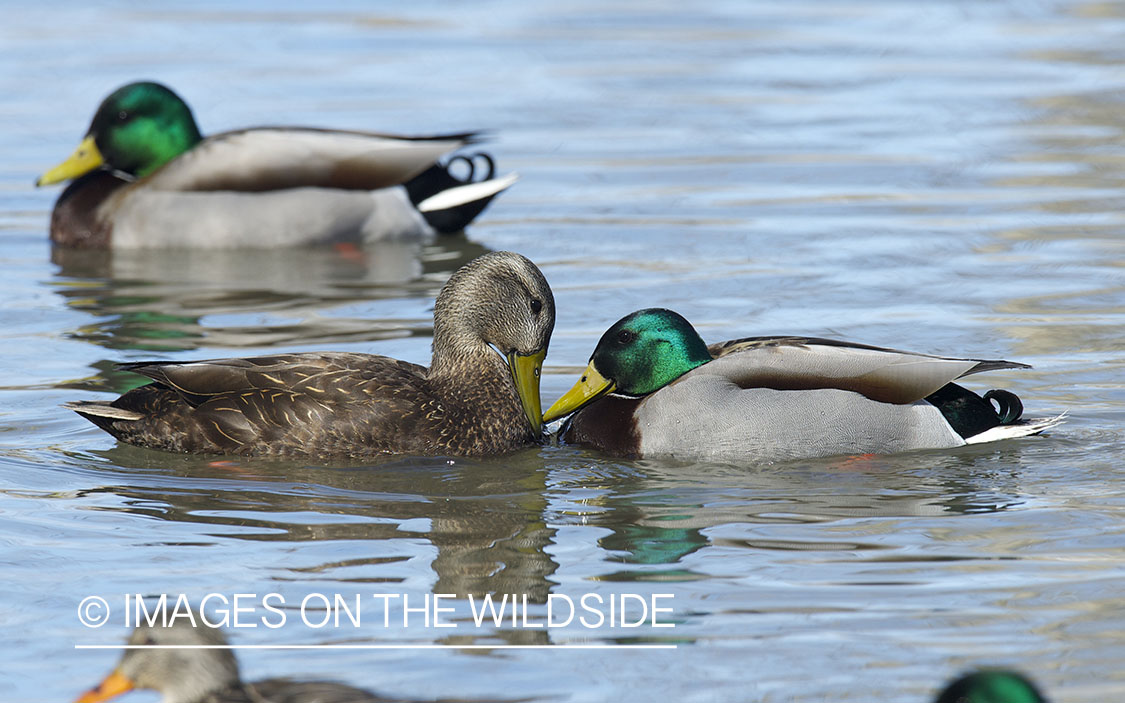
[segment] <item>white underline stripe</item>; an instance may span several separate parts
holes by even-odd
[[[434,644],[412,645],[385,644],[379,645],[334,645],[330,644],[286,645],[135,645],[113,644],[75,644],[74,649],[105,649],[122,650],[167,649],[283,650],[329,649],[347,650],[352,649],[366,650],[394,649],[564,649],[677,649],[678,645],[672,644],[637,644],[603,645],[489,645],[482,644],[464,645],[438,645]]]

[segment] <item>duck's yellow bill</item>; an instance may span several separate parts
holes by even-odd
[[[547,352],[545,350],[528,355],[523,355],[513,352],[508,355],[508,362],[522,407],[535,432],[539,433],[542,429],[540,387],[541,368]]]
[[[37,186],[49,185],[76,178],[104,164],[104,159],[97,147],[92,136],[87,136],[69,158],[43,174],[36,183]]]
[[[612,391],[617,387],[614,382],[604,378],[591,361],[579,381],[547,410],[543,417],[543,422],[549,422],[573,412],[602,396]]]
[[[78,698],[74,703],[98,703],[109,700],[134,689],[135,685],[132,681],[117,670],[109,675],[95,688],[88,691]]]

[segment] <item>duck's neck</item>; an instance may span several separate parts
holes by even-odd
[[[195,657],[187,660],[184,665],[174,673],[174,678],[161,689],[165,703],[196,703],[212,700],[221,700],[224,692],[237,689],[241,687],[237,664],[229,652],[220,650],[219,653],[228,656]]]
[[[463,334],[455,334],[447,337],[435,332],[432,363],[428,375],[431,380],[444,387],[463,392],[473,389],[473,395],[483,398],[490,397],[506,405],[510,405],[522,415],[517,394],[507,362],[498,352],[482,340]]]
[[[535,432],[523,411],[507,362],[498,352],[482,341],[473,343],[463,336],[449,341],[435,333],[433,361],[428,374],[434,392],[444,398],[447,412],[460,417],[462,422],[474,427],[476,431],[465,431],[467,437],[474,436],[478,430],[481,438],[490,438],[506,444],[535,436]]]

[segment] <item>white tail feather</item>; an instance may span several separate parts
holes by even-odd
[[[511,186],[520,177],[515,172],[506,176],[485,181],[471,183],[446,190],[425,199],[416,206],[420,212],[431,212],[454,208],[472,202],[493,196]]]
[[[1064,412],[1057,416],[1048,418],[1029,419],[1018,424],[997,426],[966,439],[966,444],[978,444],[1033,435],[1057,426],[1063,423],[1067,413]]]
[[[61,406],[80,413],[94,416],[133,421],[142,419],[145,416],[136,412],[114,407],[106,402],[96,401],[74,401],[65,403]]]

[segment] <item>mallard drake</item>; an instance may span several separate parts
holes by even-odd
[[[537,443],[541,438],[540,372],[555,321],[554,297],[542,273],[529,259],[510,252],[490,252],[456,270],[441,290],[435,303],[432,365],[424,367],[382,356],[336,352],[284,354],[191,362],[135,362],[121,366],[155,381],[130,391],[113,401],[86,401],[64,404],[123,442],[176,452],[254,455],[371,456],[386,453],[481,456],[502,453]]]
[[[193,613],[190,620],[185,614],[172,619],[168,626],[151,626],[145,623],[135,629],[128,640],[129,649],[125,650],[116,667],[99,685],[80,696],[75,703],[98,703],[112,699],[134,689],[154,690],[161,693],[163,703],[372,703],[389,700],[358,688],[328,681],[294,681],[287,678],[269,679],[248,683],[241,682],[238,664],[221,630],[207,626],[198,613]]]
[[[1015,671],[996,669],[976,671],[960,677],[949,684],[938,696],[935,703],[1047,703],[1047,699],[1027,677]]]
[[[667,309],[644,309],[622,318],[602,336],[580,381],[548,409],[543,419],[548,422],[578,410],[559,434],[564,441],[585,445],[625,457],[673,456],[686,458],[776,460],[862,453],[890,453],[910,450],[953,447],[1039,433],[1061,419],[1019,422],[1023,404],[1012,392],[991,390],[982,397],[951,382],[969,374],[1002,369],[1029,368],[1016,362],[936,357],[840,341],[803,337],[754,337],[706,345],[687,319]]]
[[[56,201],[51,220],[50,239],[56,245],[93,248],[265,248],[333,243],[364,243],[390,238],[415,237],[462,230],[499,193],[515,182],[515,174],[493,179],[493,161],[485,154],[455,157],[442,166],[437,159],[475,140],[475,133],[414,137],[307,128],[259,127],[202,137],[188,105],[171,89],[154,82],[136,82],[117,89],[100,104],[85,137],[71,157],[38,178],[39,186],[75,179]],[[455,160],[467,164],[468,177],[458,180],[448,169]],[[475,164],[483,167],[483,178],[474,180]]]

